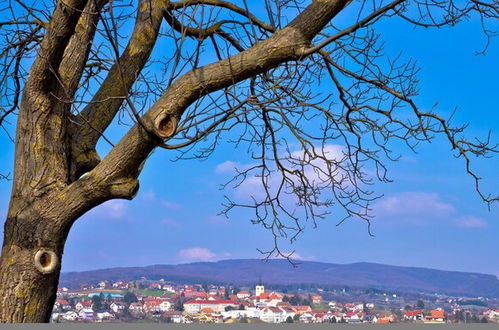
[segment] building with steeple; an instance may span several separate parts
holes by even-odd
[[[255,296],[259,297],[261,294],[265,292],[264,285],[262,283],[261,278],[260,276],[259,281],[255,288]]]

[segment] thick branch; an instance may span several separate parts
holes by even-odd
[[[162,19],[163,10],[166,1],[157,1],[141,0],[134,29],[126,49],[114,65],[92,100],[75,119],[76,123],[73,127],[73,148],[72,152],[73,158],[76,162],[72,171],[74,179],[91,169],[100,161],[95,151],[95,146],[104,131],[112,121],[147,61],[156,42]]]
[[[50,187],[64,186],[67,182],[67,151],[65,138],[67,114],[63,110],[53,93],[59,84],[57,73],[66,46],[73,34],[82,10],[87,0],[66,0],[58,1],[45,35],[42,41],[36,58],[31,68],[30,73],[25,85],[17,122],[16,139],[16,165],[14,175],[14,184],[12,196],[16,198],[18,194],[35,198],[47,193]],[[24,197],[24,202],[29,205],[31,201]]]
[[[63,90],[62,96],[69,99],[73,97],[81,78],[96,31],[99,18],[99,13],[108,0],[90,0],[87,4],[77,24],[75,33],[71,38],[65,50],[59,70],[59,74]]]
[[[143,163],[151,151],[163,140],[172,136],[176,130],[171,129],[189,106],[198,98],[209,93],[229,86],[275,67],[287,61],[300,59],[299,54],[310,45],[311,39],[324,28],[335,15],[341,11],[348,2],[347,0],[316,0],[284,29],[277,32],[271,37],[247,50],[227,59],[190,71],[175,81],[156,103],[151,107],[143,118],[142,123],[146,125],[147,133],[141,125],[135,125],[111,151],[102,162],[89,173],[90,176],[118,179],[138,175]]]
[[[54,72],[56,72],[61,62],[65,48],[74,32],[75,27],[87,0],[66,0],[64,1],[58,1],[46,33],[43,40],[37,57],[31,69],[30,78],[28,81],[27,86],[31,84],[45,88],[54,87]]]

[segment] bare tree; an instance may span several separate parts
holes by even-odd
[[[467,172],[475,179],[477,191],[486,202],[497,201],[496,197],[483,194],[479,188],[479,178],[470,165],[471,156],[486,156],[497,149],[487,141],[469,140],[462,135],[464,127],[455,127],[432,110],[421,110],[412,99],[417,93],[417,68],[413,62],[386,54],[375,24],[381,20],[402,20],[411,25],[429,28],[455,24],[470,17],[480,19],[487,44],[495,32],[491,27],[497,22],[499,11],[497,0],[486,1],[420,0],[408,1],[286,0],[236,1],[210,0],[184,0],[174,1],[40,0],[31,5],[21,0],[9,0],[1,3],[1,91],[0,124],[3,129],[16,114],[15,163],[11,200],[5,225],[0,272],[0,322],[48,322],[56,293],[64,245],[71,226],[80,216],[101,203],[116,198],[133,199],[139,188],[138,178],[146,158],[158,147],[176,152],[179,158],[208,157],[224,138],[250,154],[254,162],[241,168],[228,184],[241,185],[246,179],[261,182],[262,192],[249,203],[227,200],[224,213],[239,205],[255,210],[254,222],[268,228],[275,237],[275,246],[264,253],[284,255],[277,243],[280,238],[295,239],[303,229],[303,223],[325,217],[332,209],[340,220],[355,217],[369,221],[369,204],[378,197],[369,188],[373,181],[387,181],[386,161],[397,158],[389,147],[399,139],[411,148],[438,135],[445,136],[458,157],[464,158]],[[111,123],[131,125],[128,131],[115,145],[105,134]],[[96,152],[96,144],[102,140],[113,147],[102,159]],[[351,21],[350,25],[339,24],[335,17],[340,14]]]

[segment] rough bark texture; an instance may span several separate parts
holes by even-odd
[[[159,142],[170,137],[175,130],[177,121],[188,106],[201,96],[228,86],[270,69],[284,62],[299,59],[304,48],[310,45],[311,39],[347,4],[346,0],[316,0],[288,26],[270,38],[231,58],[188,72],[174,83],[145,115],[142,119],[146,129],[139,125],[134,126],[102,161],[96,155],[95,146],[102,132],[108,127],[124,100],[122,96],[127,94],[147,61],[156,40],[167,1],[152,1],[144,0],[139,3],[136,24],[128,46],[112,69],[91,103],[76,117],[70,114],[68,101],[74,96],[88,53],[98,19],[97,13],[106,1],[65,0],[58,2],[25,86],[17,123],[14,182],[5,230],[0,268],[0,322],[48,322],[55,298],[65,241],[73,222],[87,211],[105,201],[116,198],[133,199],[138,189],[138,176],[144,162]]]

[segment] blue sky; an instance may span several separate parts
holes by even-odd
[[[308,228],[296,243],[285,248],[296,250],[296,258],[337,263],[348,263],[361,261],[452,270],[499,274],[499,241],[499,213],[497,204],[489,210],[475,192],[472,179],[466,175],[463,160],[454,158],[449,146],[442,137],[429,144],[420,145],[417,155],[400,146],[395,150],[403,155],[400,161],[388,165],[393,183],[376,185],[376,191],[386,195],[373,206],[376,218],[373,222],[374,237],[369,237],[364,222],[352,220],[336,226],[338,219],[331,217],[320,222],[317,228]],[[206,161],[190,160],[171,162],[176,154],[162,150],[155,151],[148,161],[140,178],[141,189],[134,201],[111,201],[91,211],[76,222],[69,236],[63,258],[63,271],[83,270],[117,266],[131,266],[240,258],[260,258],[256,248],[266,249],[272,245],[272,238],[269,233],[249,221],[250,215],[242,210],[234,211],[229,219],[216,215],[222,209],[223,195],[242,196],[244,191],[220,190],[220,184],[229,179],[231,163],[245,163],[241,150],[234,150],[233,145],[221,144],[215,153]],[[417,60],[421,70],[419,76],[421,94],[415,99],[420,106],[428,108],[438,101],[441,113],[446,114],[458,106],[455,123],[470,123],[467,135],[484,137],[490,129],[494,140],[499,142],[499,121],[497,79],[499,72],[499,46],[494,40],[485,56],[476,56],[475,52],[481,50],[485,42],[475,21],[463,23],[452,29],[428,30],[418,29],[390,20],[381,26],[387,49],[392,52],[401,51]],[[498,157],[475,161],[475,168],[484,178],[483,191],[498,193]],[[0,168],[3,173],[12,171],[13,145],[4,133],[0,133]],[[0,181],[0,215],[3,222],[8,206],[10,182]],[[109,133],[117,140],[123,129]],[[104,153],[107,147],[100,145],[100,151]]]

